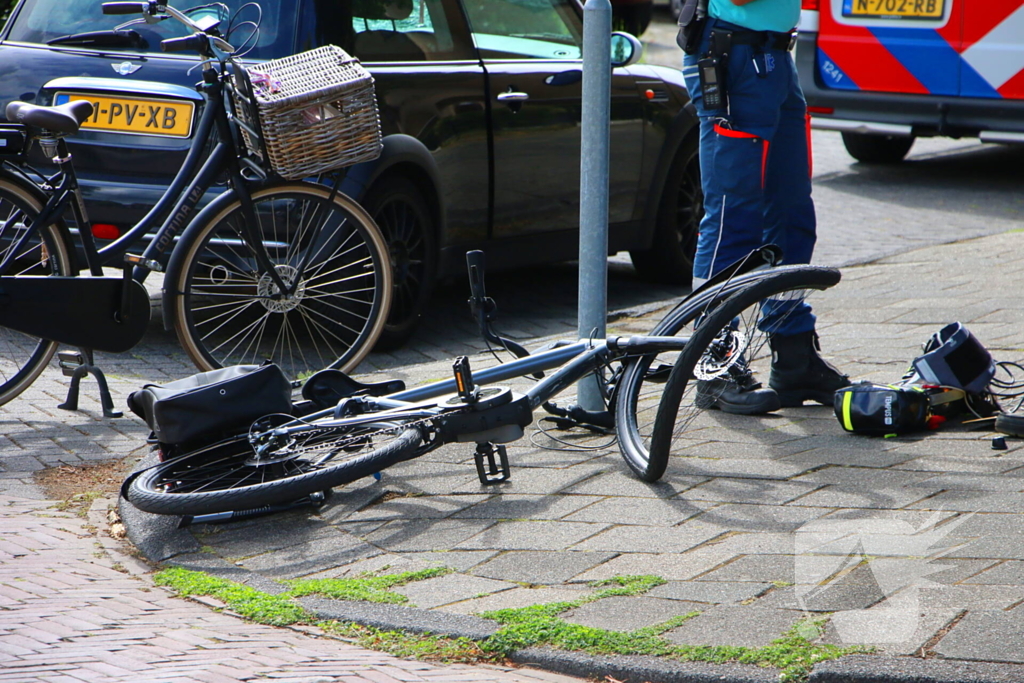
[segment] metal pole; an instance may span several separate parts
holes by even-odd
[[[583,10],[583,69],[582,92],[580,226],[578,332],[581,338],[594,337],[602,340],[606,335],[607,293],[608,213],[611,65],[610,43],[612,19],[611,0],[586,0]],[[577,399],[580,406],[588,410],[601,410],[604,406],[596,376],[590,375],[577,384]]]

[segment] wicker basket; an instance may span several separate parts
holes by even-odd
[[[314,50],[254,65],[235,75],[235,113],[241,124],[242,134],[249,152],[284,178],[297,179],[379,157],[381,149],[381,134],[372,78],[356,59],[337,46],[327,45]],[[258,115],[258,123],[254,121],[254,107]],[[264,144],[259,144],[260,134]]]

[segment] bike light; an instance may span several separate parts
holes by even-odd
[[[121,234],[119,228],[112,224],[94,223],[92,226],[92,233],[95,238],[107,240],[114,240],[119,238]]]
[[[802,0],[801,7],[802,10],[808,10],[815,11],[819,10],[819,0]]]

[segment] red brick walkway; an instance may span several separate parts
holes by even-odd
[[[0,682],[80,683],[84,681],[144,681],[148,683],[195,681],[214,683],[271,679],[277,683],[372,683],[430,681],[518,683],[558,682],[567,683],[578,680],[538,671],[462,666],[438,666],[406,660],[293,630],[252,624],[183,599],[153,585],[142,565],[119,553],[116,543],[96,527],[104,525],[96,504],[89,519],[55,509],[53,503],[0,497]]]

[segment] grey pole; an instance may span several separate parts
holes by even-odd
[[[586,0],[583,10],[583,69],[582,92],[580,224],[578,322],[579,338],[604,338],[606,334],[607,286],[609,156],[611,73],[611,40],[612,9],[610,0]],[[589,375],[577,384],[577,398],[579,405],[587,410],[600,411],[604,406],[597,378]]]

